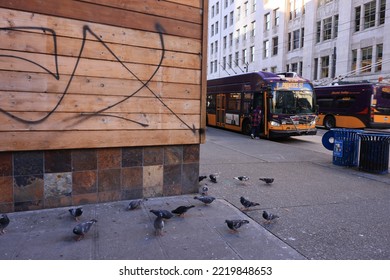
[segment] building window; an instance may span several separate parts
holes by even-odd
[[[355,7],[355,32],[356,32],[360,31],[361,19],[360,20],[361,16],[361,7],[359,6],[357,7]]]
[[[211,18],[213,18],[215,14],[215,6],[212,6],[211,13]]]
[[[234,12],[232,12],[234,11],[230,12],[229,25],[232,26],[234,22]]]
[[[378,46],[377,44],[376,51],[377,49],[376,56],[376,62],[375,71],[378,72],[382,70],[382,66],[383,50],[383,44],[379,44]]]
[[[252,7],[252,13],[256,12],[256,1],[258,0],[253,0]]]
[[[338,34],[338,29],[339,19],[339,15],[335,15],[334,18],[333,33],[333,38],[337,38]]]
[[[214,36],[215,32],[214,34],[214,24],[212,24],[211,27],[211,36]]]
[[[255,60],[255,48],[256,47],[252,46],[250,48],[250,62],[254,62]]]
[[[294,3],[295,0],[289,0],[288,8],[289,14],[289,20],[292,20],[293,19],[293,15]]]
[[[298,63],[292,63],[291,66],[291,70],[292,72],[296,72],[297,74],[298,70]]]
[[[256,22],[254,20],[251,24],[251,37],[255,37]]]
[[[357,50],[355,49],[356,50],[352,50],[352,60],[351,71],[356,71],[357,69]]]
[[[210,63],[210,72],[212,75],[214,67],[214,63],[212,60]]]
[[[273,11],[274,21],[274,26],[279,26],[280,17],[279,12],[279,8],[278,8]]]
[[[269,56],[269,41],[267,40],[263,42],[263,56],[264,58],[268,58]]]
[[[367,72],[371,72],[372,60],[372,47],[368,47],[366,48],[362,48],[362,65],[361,72],[363,73]]]
[[[301,48],[305,47],[304,46],[304,28],[301,28]]]
[[[291,32],[289,32],[288,35],[288,43],[287,41],[288,46],[287,44],[288,51],[291,51],[291,40],[292,40],[291,36]]]
[[[293,32],[293,50],[299,48],[300,36],[300,31],[299,29],[294,31]]]
[[[302,76],[303,70],[303,62],[301,62],[303,61],[299,62],[298,73],[297,71],[298,75]]]
[[[247,63],[247,51],[248,50],[244,49],[242,51],[242,63],[245,64]]]
[[[224,36],[223,39],[223,49],[226,49],[227,45],[227,36]]]
[[[241,7],[237,7],[236,20],[237,23],[240,19],[241,15]]]
[[[230,54],[228,58],[228,65],[231,70],[232,67],[232,54]]]
[[[219,40],[215,41],[215,53],[218,53],[218,41]]]
[[[379,25],[381,25],[385,23],[385,18],[386,4],[386,0],[381,0],[380,2],[380,6],[379,21]]]
[[[230,33],[229,36],[229,47],[232,47],[233,45],[233,33]]]
[[[226,14],[224,17],[223,23],[224,25],[224,29],[226,29],[228,25],[228,19]]]
[[[266,13],[268,14],[265,14],[264,19],[264,26],[265,30],[270,30],[271,20],[271,18],[270,13]]]
[[[226,57],[223,57],[223,61],[222,64],[223,70],[226,70]]]
[[[211,43],[210,46],[210,53],[213,54],[214,52],[214,43]]]
[[[235,52],[235,60],[234,61],[236,66],[238,66],[239,54],[239,52]]]
[[[219,14],[219,2],[217,2],[216,5],[216,15]]]
[[[215,34],[218,34],[219,30],[219,24],[218,20],[215,24]]]
[[[321,76],[320,76],[321,78],[325,78],[329,77],[329,56],[324,56],[326,57],[321,57]]]
[[[217,60],[215,60],[214,63],[214,72],[217,72],[217,67],[218,63],[217,65]]]
[[[277,66],[272,66],[270,69],[271,72],[273,73],[277,73]]]
[[[371,1],[371,2],[364,4],[364,29],[365,29],[376,26],[375,25],[375,21],[376,7],[376,1]]]
[[[331,39],[332,23],[332,17],[323,20],[323,41]]]
[[[243,28],[243,40],[246,41],[247,39],[247,26],[246,24]]]
[[[246,18],[248,15],[248,2],[245,2],[244,5],[244,14]]]
[[[321,23],[319,20],[316,25],[316,43],[319,43],[321,38]]]
[[[274,37],[272,40],[272,55],[274,55],[274,56],[278,54],[278,37]]]
[[[315,58],[314,61],[314,67],[313,71],[314,69],[313,75],[313,79],[316,80],[318,79],[318,58]]]
[[[224,7],[227,8],[228,6],[228,2],[230,1],[226,0],[225,1]]]
[[[240,29],[237,29],[236,32],[236,44],[239,44],[240,34]]]

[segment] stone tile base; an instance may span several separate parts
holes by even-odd
[[[19,152],[0,152],[0,213],[32,210],[104,202],[150,197],[166,196],[195,193],[198,189],[199,163],[200,145],[181,145],[179,146],[144,147],[134,147],[90,149]]]

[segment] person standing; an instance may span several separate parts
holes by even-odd
[[[261,114],[261,110],[259,105],[258,104],[254,110],[253,110],[252,114],[251,133],[251,138],[254,139],[256,138],[254,137],[259,137],[260,132]]]

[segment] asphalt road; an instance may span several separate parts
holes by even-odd
[[[337,166],[332,163],[332,152],[325,149],[321,143],[321,129],[318,136],[303,136],[281,141],[253,140],[244,135],[208,127],[206,135],[206,143],[201,145],[200,163],[200,174],[218,173],[218,184],[208,183],[210,194],[226,200],[237,207],[242,207],[239,201],[240,195],[260,204],[252,210],[246,211],[246,214],[281,240],[307,258],[320,260],[349,259],[356,260],[363,259],[390,260],[390,202],[390,174],[379,175],[362,172],[355,168]],[[272,224],[266,224],[261,214],[264,210],[278,214],[281,218]],[[259,181],[259,177],[275,177],[275,183],[268,185]],[[233,176],[247,175],[251,179],[245,183],[234,180]]]

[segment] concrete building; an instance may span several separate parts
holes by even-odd
[[[380,78],[390,81],[390,32],[384,32],[390,28],[390,0],[280,0],[276,1],[268,0],[209,0],[208,65],[207,78],[211,79],[249,72],[258,71],[281,72],[296,72],[300,75],[318,84],[326,84],[332,82],[335,78],[347,80],[365,80],[376,81]]]

